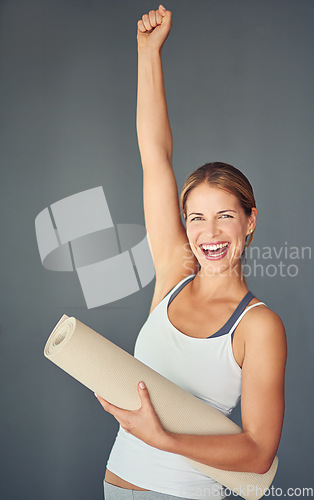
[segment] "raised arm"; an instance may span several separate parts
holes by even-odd
[[[156,287],[154,300],[158,302],[158,298],[188,273],[186,261],[188,255],[187,248],[187,239],[184,227],[181,221],[176,182],[172,167],[172,135],[169,120],[166,101],[161,56],[162,47],[170,32],[172,21],[172,14],[161,6],[157,10],[146,13],[138,23],[138,87],[137,110],[137,130],[139,146],[144,175],[144,204],[145,220],[156,273]],[[196,262],[192,258],[190,269],[191,273]]]

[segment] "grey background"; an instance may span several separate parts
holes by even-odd
[[[1,0],[1,11],[1,298],[0,369],[1,391],[1,469],[0,499],[65,500],[102,499],[102,476],[117,426],[112,417],[103,411],[90,392],[42,357],[43,347],[52,328],[63,313],[72,314],[131,353],[138,332],[148,313],[153,284],[134,295],[103,307],[87,311],[76,274],[49,272],[42,267],[35,238],[34,221],[37,214],[51,203],[84,190],[103,185],[114,223],[143,223],[141,171],[135,131],[136,79],[136,22],[145,11],[158,6],[147,1],[61,0]],[[174,11],[174,26],[163,55],[169,108],[174,138],[174,165],[180,189],[189,172],[208,161],[230,162],[244,171],[254,186],[259,212],[255,246],[313,246],[313,30],[314,2],[302,0],[168,0],[166,7]],[[249,279],[250,288],[282,317],[287,329],[289,351],[287,368],[286,415],[279,452],[280,465],[274,483],[277,488],[313,487],[313,374],[312,293],[313,267],[311,259],[295,260],[287,258],[285,264],[298,264],[298,274],[295,278],[259,276]],[[266,262],[278,265],[278,259]]]

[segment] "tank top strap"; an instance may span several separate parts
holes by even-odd
[[[245,314],[251,309],[260,305],[265,305],[266,307],[266,304],[262,302],[258,302],[258,303],[253,304],[250,306],[245,308],[244,310],[237,319],[231,328],[229,332],[229,335],[231,332],[231,338],[233,338],[234,332],[236,328],[242,319]]]
[[[168,302],[168,307],[174,299],[187,284],[194,279],[195,275],[194,274],[185,279],[180,282],[173,288],[167,294],[164,298],[166,298],[170,293],[171,295]]]

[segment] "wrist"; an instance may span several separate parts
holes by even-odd
[[[161,55],[162,47],[160,47],[145,45],[138,44],[138,52],[139,56],[145,58],[149,58],[160,57]]]
[[[165,451],[171,453],[176,453],[176,446],[177,436],[175,433],[166,431],[163,439],[163,448],[162,446],[163,451]]]

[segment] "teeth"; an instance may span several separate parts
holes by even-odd
[[[218,249],[224,248],[229,244],[227,243],[220,243],[222,244],[209,245],[203,244],[205,245],[201,245],[204,250],[207,250],[214,251]]]

